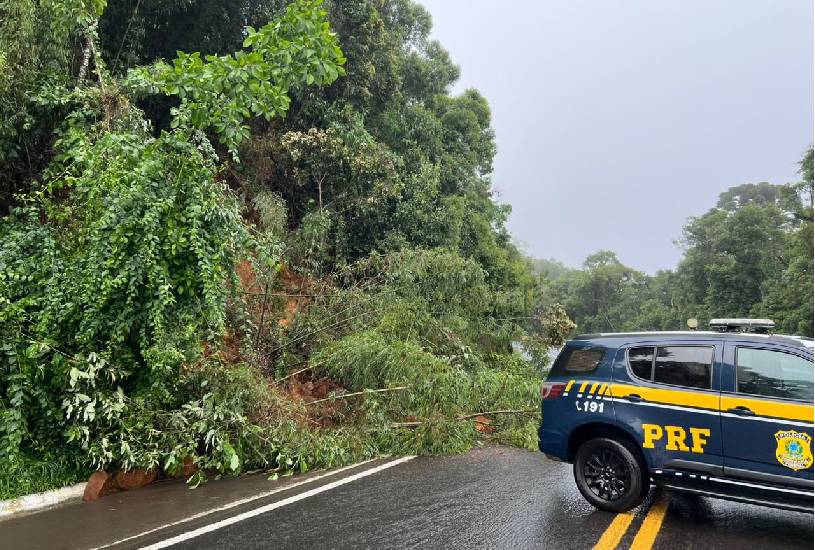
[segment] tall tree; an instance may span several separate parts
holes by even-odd
[[[647,276],[621,264],[612,252],[602,251],[588,257],[581,270],[564,270],[562,266],[544,263],[543,296],[547,303],[561,301],[577,323],[579,331],[681,329],[688,318],[698,318],[702,327],[711,317],[734,317],[765,316],[774,319],[778,332],[813,336],[813,224],[812,220],[813,150],[810,146],[799,163],[800,181],[785,185],[774,185],[765,182],[735,186],[721,193],[716,206],[703,215],[689,220],[683,231],[684,255],[676,271],[661,271],[653,276]]]
[[[786,206],[786,211],[794,217],[793,224],[794,228],[788,237],[784,253],[786,264],[780,276],[768,279],[764,283],[764,299],[752,309],[754,313],[768,316],[776,322],[779,331],[794,334],[813,335],[813,256],[813,150],[811,146],[805,153],[799,164],[799,172],[801,180],[784,188],[783,200]]]

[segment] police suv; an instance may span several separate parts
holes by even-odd
[[[811,512],[813,505],[813,341],[808,338],[772,335],[772,320],[711,320],[712,331],[595,334],[579,336],[568,342],[557,358],[542,389],[542,421],[539,431],[539,449],[551,459],[571,462],[578,489],[591,504],[603,510],[618,512],[632,509],[644,499],[652,482],[665,488],[731,500]]]

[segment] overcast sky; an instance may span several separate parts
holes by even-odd
[[[653,274],[658,269],[675,267],[682,251],[674,244],[687,217],[702,214],[715,204],[718,194],[730,186],[750,182],[785,183],[796,179],[796,162],[813,138],[813,4],[811,0],[419,0],[433,15],[433,36],[442,42],[462,71],[456,91],[475,86],[490,102],[498,149],[493,180],[501,200],[513,206],[509,227],[530,255],[555,258],[578,267],[588,254],[600,249],[614,249],[624,263]]]

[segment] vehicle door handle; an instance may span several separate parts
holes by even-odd
[[[637,394],[629,394],[624,398],[633,403],[640,403],[646,400],[639,395]]]
[[[746,407],[742,406],[737,407],[728,409],[727,412],[735,414],[741,416],[755,416],[755,413],[750,409]]]

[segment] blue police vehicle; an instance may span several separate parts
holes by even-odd
[[[618,513],[640,505],[652,483],[673,490],[800,511],[813,511],[813,340],[806,338],[771,334],[773,323],[768,320],[711,320],[712,331],[593,334],[577,336],[564,346],[542,388],[542,421],[539,430],[539,449],[551,459],[572,463],[576,485],[585,498],[597,508]]]

